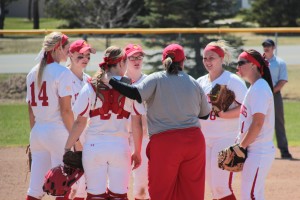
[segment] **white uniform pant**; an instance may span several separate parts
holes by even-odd
[[[148,199],[150,198],[148,190],[148,159],[146,155],[146,149],[149,142],[149,138],[148,137],[144,137],[142,143],[141,154],[142,162],[140,166],[136,169],[132,171],[133,177],[133,196],[138,199]],[[132,141],[131,145],[132,151],[133,149],[133,143]]]
[[[46,194],[43,192],[42,187],[44,182],[44,178],[46,174],[50,169],[64,163],[62,161],[64,153],[64,149],[68,136],[68,132],[63,124],[36,123],[32,129],[30,135],[30,146],[32,153],[32,162],[29,188],[27,194],[30,196],[40,199]]]
[[[248,150],[248,156],[244,165],[243,170],[241,176],[242,180],[241,187],[241,200],[248,200],[255,199],[264,200],[264,193],[265,181],[268,173],[274,160],[275,156],[275,148],[272,142],[271,144],[265,144],[264,147],[256,147]]]
[[[72,189],[70,195],[69,194],[69,199],[73,199],[75,197],[82,198],[86,198],[87,194],[86,189],[86,180],[84,174],[79,180],[72,185]],[[86,129],[85,129],[80,136],[80,138],[79,139],[81,144],[84,145],[85,141]]]
[[[235,138],[219,138],[217,139],[206,139],[206,184],[209,185],[213,198],[214,199],[219,199],[228,196],[232,194],[232,190],[231,185],[233,177],[233,173],[228,172],[230,171],[223,170],[218,167],[218,153],[225,148],[226,148],[234,144],[235,140]]]
[[[103,140],[101,142],[93,143],[87,140],[84,145],[83,152],[83,166],[85,171],[85,175],[87,187],[87,192],[91,194],[101,194],[105,193],[107,188],[114,193],[121,194],[127,193],[130,174],[130,167],[131,155],[128,140],[128,138],[124,138],[112,136],[113,137],[103,137]]]

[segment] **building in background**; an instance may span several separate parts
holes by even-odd
[[[31,10],[31,17],[33,16],[33,4],[34,0],[19,0],[11,2],[7,8],[8,12],[6,16],[7,17],[14,17],[29,18],[29,10]],[[45,0],[38,0],[39,2],[39,15],[42,19],[42,17],[46,17],[45,14],[44,10],[45,4]],[[29,7],[29,2],[31,2],[31,9]]]

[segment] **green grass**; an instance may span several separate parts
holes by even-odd
[[[33,29],[33,21],[30,21],[26,18],[20,18],[6,17],[5,20],[4,25],[4,29]],[[63,25],[65,25],[68,23],[64,20],[60,20],[52,18],[40,18],[40,29],[54,29],[58,28]]]
[[[1,112],[0,113],[0,128],[1,126],[0,135],[0,146],[24,146],[29,143],[29,137],[30,133],[29,120],[27,108],[27,104],[1,104],[0,107]]]
[[[300,136],[299,132],[300,128],[300,124],[299,121],[300,115],[299,110],[300,112],[300,103],[299,101],[295,102],[291,101],[284,101],[285,121],[286,135],[287,133],[288,142],[289,146],[300,146]]]
[[[13,103],[2,103],[0,106],[0,128],[1,126],[0,133],[0,147],[17,146],[24,146],[28,145],[30,132],[28,115],[27,108],[27,104],[23,103],[11,104]],[[289,144],[289,146],[300,146],[300,136],[299,132],[300,128],[300,123],[297,122],[300,116],[299,109],[300,111],[300,102],[284,101],[286,128],[287,135]]]

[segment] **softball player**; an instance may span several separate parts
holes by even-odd
[[[101,69],[92,79],[89,84],[86,84],[81,90],[73,107],[74,113],[78,116],[75,122],[65,147],[67,151],[72,147],[86,126],[88,117],[91,119],[86,130],[86,136],[83,151],[83,164],[85,172],[85,176],[87,185],[87,200],[101,199],[120,200],[127,200],[127,193],[130,174],[130,160],[134,162],[134,168],[139,167],[141,160],[140,151],[141,147],[142,131],[141,126],[132,115],[133,125],[133,130],[135,145],[135,150],[130,159],[130,151],[128,140],[129,136],[128,129],[129,123],[128,119],[129,115],[145,114],[145,110],[142,104],[134,104],[133,101],[125,97],[115,90],[107,88],[101,82]],[[101,68],[105,69],[107,77],[114,76],[122,77],[126,71],[125,60],[126,57],[120,48],[112,46],[105,50],[104,62],[100,64]]]
[[[241,175],[242,180],[241,187],[241,199],[246,200],[255,199],[264,200],[264,190],[265,180],[275,157],[275,148],[273,143],[274,127],[274,119],[275,121],[274,111],[273,88],[271,76],[267,61],[262,57],[260,53],[254,50],[248,50],[240,53],[238,60],[238,72],[242,78],[251,84],[247,92],[240,111],[240,131],[238,139],[240,147],[248,149],[248,155]]]
[[[95,54],[96,50],[91,47],[85,40],[75,40],[70,46],[69,53],[70,61],[70,65],[67,67],[71,70],[72,74],[73,81],[72,88],[73,93],[72,98],[72,106],[73,106],[78,95],[83,86],[87,83],[90,77],[88,74],[84,73],[84,70],[88,64],[90,60],[90,55],[91,53]],[[83,175],[72,187],[71,193],[67,195],[68,199],[79,200],[83,200],[86,196],[86,188],[85,179]],[[82,151],[82,145],[80,145],[84,143],[84,135],[86,134],[81,134],[80,140],[79,144],[76,145],[76,151]]]
[[[223,149],[233,144],[237,135],[238,131],[239,113],[240,107],[246,93],[247,89],[244,82],[236,75],[223,69],[222,65],[230,63],[231,59],[232,50],[223,39],[218,41],[209,43],[205,48],[203,52],[203,63],[208,73],[208,74],[197,79],[197,81],[203,89],[206,95],[208,95],[216,84],[225,85],[235,93],[235,101],[226,112],[220,111],[217,116],[214,110],[210,112],[209,120],[200,120],[201,127],[206,141],[206,182],[209,186],[212,194],[213,199],[232,200],[236,199],[231,186],[233,174],[229,172],[218,168],[218,161],[217,157],[219,152]]]
[[[133,175],[133,195],[136,200],[149,199],[148,184],[148,159],[146,155],[146,147],[149,141],[147,122],[146,116],[141,114],[140,119],[142,124],[143,130],[143,137],[141,153],[142,158],[142,162],[140,167],[132,171]],[[134,85],[136,85],[143,81],[146,77],[146,75],[142,73],[142,69],[143,59],[145,53],[140,45],[132,44],[128,44],[125,48],[127,70],[125,75],[131,79]],[[130,134],[130,143],[130,144],[133,149],[133,141],[132,134]],[[131,127],[129,130],[130,133],[132,132]]]
[[[32,161],[30,182],[26,200],[34,200],[41,199],[44,195],[42,188],[44,181],[44,176],[48,170],[62,163],[62,157],[64,153],[63,148],[74,120],[71,107],[72,87],[72,75],[69,69],[59,64],[60,61],[64,62],[68,59],[69,44],[67,36],[59,32],[53,32],[45,37],[39,57],[41,59],[40,63],[31,70],[27,76],[26,82],[27,84],[27,91],[26,102],[28,103],[30,124],[31,128],[30,139],[30,145],[32,153]],[[57,199],[61,199],[59,196]]]
[[[182,200],[191,199],[204,200],[205,166],[205,142],[200,127],[199,118],[207,118],[211,109],[204,92],[200,85],[190,76],[183,72],[185,56],[183,48],[177,44],[171,44],[164,49],[162,59],[165,71],[157,72],[147,76],[145,80],[136,86],[132,86],[119,82],[114,78],[110,79],[109,84],[125,95],[140,102],[146,101],[147,105],[147,109],[148,129],[150,137],[150,141],[147,147],[146,152],[149,160],[148,164],[149,180],[149,190],[150,198],[155,200],[159,199],[168,200]]]

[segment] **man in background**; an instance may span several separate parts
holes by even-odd
[[[266,39],[262,44],[264,52],[264,57],[269,61],[270,65],[270,70],[272,78],[273,84],[274,89],[273,90],[275,110],[275,131],[276,135],[277,145],[280,150],[282,159],[293,159],[288,149],[288,143],[286,135],[285,127],[284,122],[284,113],[283,102],[282,98],[281,91],[284,86],[288,81],[287,67],[285,61],[278,57],[274,55],[274,51],[276,48],[275,42],[270,39]]]

